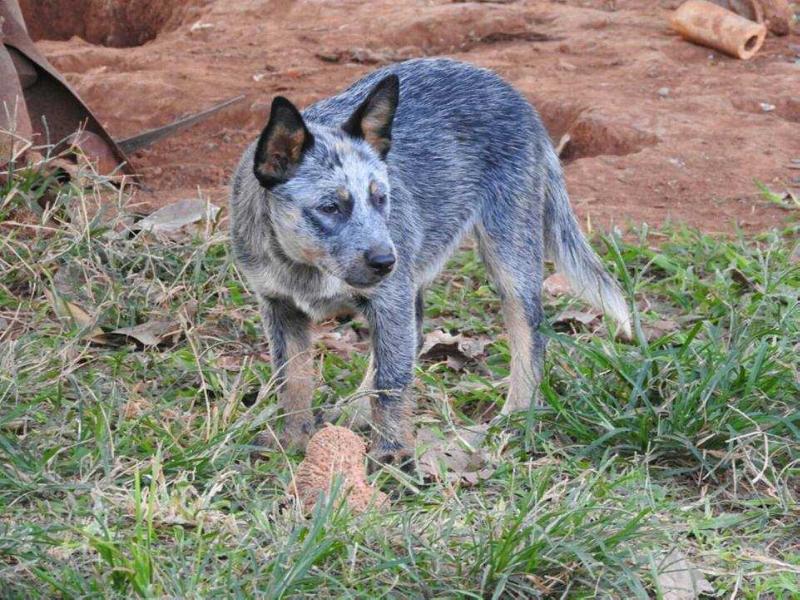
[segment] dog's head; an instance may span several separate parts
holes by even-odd
[[[399,99],[399,80],[393,74],[380,81],[341,127],[325,127],[315,124],[306,124],[297,108],[284,98],[278,96],[273,102],[269,120],[257,143],[253,173],[264,188],[275,233],[282,250],[291,260],[313,266],[344,281],[353,287],[364,288],[375,285],[392,271],[396,260],[396,253],[387,225],[390,209],[390,190],[385,159],[390,149],[392,124]]]

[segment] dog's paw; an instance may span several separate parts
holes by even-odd
[[[406,444],[393,442],[383,439],[374,440],[368,456],[370,460],[370,471],[373,472],[379,469],[384,465],[390,465],[399,469],[408,474],[415,474],[416,470],[414,459],[414,449],[413,444]]]
[[[258,453],[263,454],[263,453],[279,451],[290,452],[304,452],[309,441],[317,429],[315,421],[311,420],[305,420],[301,421],[287,421],[282,432],[276,432],[271,429],[260,432],[257,436],[254,443],[258,448]]]

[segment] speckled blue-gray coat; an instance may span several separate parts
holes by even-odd
[[[543,259],[549,256],[567,276],[575,292],[612,316],[629,336],[630,319],[626,302],[579,230],[569,204],[558,159],[538,115],[524,97],[494,73],[448,59],[423,59],[394,64],[370,74],[339,95],[319,102],[300,113],[286,98],[275,98],[266,129],[245,152],[233,179],[231,200],[232,240],[236,261],[259,299],[279,388],[279,400],[285,416],[283,442],[303,446],[315,427],[310,401],[314,387],[309,324],[343,310],[361,310],[371,327],[372,359],[362,388],[372,390],[373,455],[380,460],[406,459],[413,450],[411,382],[421,334],[422,294],[466,233],[475,233],[483,260],[501,297],[512,357],[510,385],[503,413],[526,409],[536,397],[545,344],[540,332]]]

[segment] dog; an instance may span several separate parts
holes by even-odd
[[[363,313],[370,328],[372,358],[362,387],[370,389],[373,432],[371,456],[382,463],[403,463],[414,456],[413,401],[410,390],[415,362],[422,340],[423,293],[465,236],[471,232],[500,298],[512,354],[510,383],[502,414],[526,410],[537,398],[545,348],[541,299],[544,259],[552,259],[579,296],[609,314],[630,338],[631,318],[623,294],[582,235],[571,210],[558,158],[537,112],[519,92],[491,71],[448,59],[418,59],[391,65],[371,73],[340,94],[315,103],[301,113],[287,98],[275,97],[269,119],[259,138],[246,149],[233,177],[230,203],[232,248],[237,265],[257,297],[270,349],[284,423],[282,443],[303,448],[316,427],[310,404],[314,385],[310,324],[346,310]]]

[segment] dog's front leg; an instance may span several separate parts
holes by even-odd
[[[315,424],[311,409],[311,404],[315,381],[313,355],[311,347],[310,320],[308,316],[293,305],[291,301],[268,298],[262,298],[261,307],[262,316],[269,343],[275,383],[280,407],[284,416],[284,429],[280,439],[282,445],[300,449],[304,449],[315,428]]]
[[[413,294],[392,293],[383,295],[370,301],[365,312],[371,329],[374,388],[377,392],[372,397],[372,413],[374,430],[372,448],[370,454],[376,461],[401,465],[410,464],[414,450],[413,413],[415,404],[411,391],[415,355],[417,345]]]

